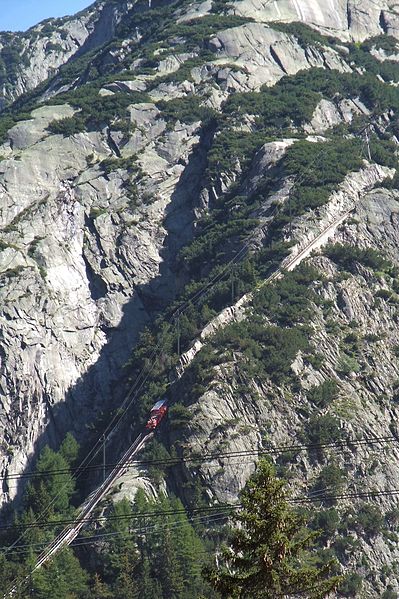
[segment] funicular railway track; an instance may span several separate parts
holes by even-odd
[[[50,559],[56,553],[73,542],[90,517],[93,511],[115,483],[119,477],[126,473],[129,468],[129,463],[134,456],[142,449],[147,441],[153,436],[153,432],[147,432],[139,435],[118,462],[102,484],[92,493],[81,507],[79,514],[73,524],[65,527],[38,558],[32,573],[38,569]]]
[[[65,527],[38,557],[34,566],[27,577],[19,581],[16,581],[12,587],[6,591],[2,598],[12,597],[28,583],[31,576],[35,572],[47,562],[56,554],[65,547],[69,546],[76,538],[81,530],[87,522],[91,520],[90,516],[101,501],[120,477],[128,471],[132,460],[141,450],[145,445],[154,435],[154,431],[167,412],[167,399],[162,399],[153,406],[150,416],[145,427],[144,432],[140,433],[128,449],[114,466],[112,470],[101,485],[91,493],[81,507],[77,516],[73,523]]]
[[[102,484],[92,493],[81,507],[76,519],[73,524],[66,526],[39,556],[34,567],[30,572],[30,576],[47,562],[56,554],[65,547],[70,545],[76,538],[81,530],[88,521],[91,515],[100,502],[120,477],[128,471],[132,458],[139,453],[146,443],[153,435],[155,429],[166,412],[166,401],[161,401],[155,405],[151,414],[144,433],[140,434],[120,459]],[[351,210],[342,214],[326,227],[292,258],[287,260],[284,265],[284,270],[293,270],[300,262],[341,224],[349,215],[350,215]],[[276,270],[273,274],[263,281],[262,285],[267,285],[281,276],[283,268]],[[18,588],[23,585],[19,584],[5,594],[4,599],[13,596]],[[160,406],[162,411],[160,415],[153,417],[152,413]],[[182,371],[178,374],[182,375]]]

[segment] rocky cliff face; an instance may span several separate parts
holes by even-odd
[[[49,136],[45,129],[50,121],[66,118],[74,112],[67,106],[39,108],[32,113],[33,119],[17,125],[8,132],[10,142],[2,148],[7,156],[2,162],[2,251],[1,256],[3,312],[2,317],[2,423],[5,433],[3,447],[5,456],[9,456],[16,441],[20,448],[12,457],[13,468],[19,468],[33,451],[35,440],[51,420],[50,438],[72,427],[82,436],[86,425],[112,399],[112,386],[118,371],[128,358],[138,333],[154,312],[175,296],[174,276],[170,269],[177,250],[190,236],[192,206],[190,201],[183,202],[177,184],[192,147],[198,142],[193,126],[166,132],[159,148],[150,149],[152,132],[148,132],[147,147],[150,175],[148,188],[142,183],[145,202],[138,204],[126,188],[128,175],[124,167],[106,175],[101,167],[101,161],[113,155],[106,133],[83,133],[73,137]],[[136,123],[156,109],[152,104],[132,109],[132,122]],[[163,132],[166,125],[159,119],[154,127]],[[195,182],[195,169],[191,170],[191,183]],[[158,180],[157,195],[152,190]]]
[[[335,35],[342,39],[365,40],[363,39],[384,33],[396,36],[398,31],[398,23],[397,6],[395,1],[377,2],[367,0],[360,5],[358,2],[349,0],[332,0],[328,2],[321,0],[308,0],[304,2],[294,0],[278,3],[267,0],[263,2],[244,1],[234,4],[234,10],[239,14],[252,17],[257,21],[302,22],[315,27],[327,35]]]
[[[364,580],[361,596],[359,586],[354,596],[379,597],[388,587],[397,592],[397,544],[391,521],[396,503],[390,492],[398,487],[397,418],[398,342],[396,293],[392,289],[393,279],[360,265],[350,274],[323,253],[325,242],[377,248],[397,264],[399,192],[382,190],[365,191],[374,184],[363,175],[366,188],[360,189],[354,198],[349,189],[342,188],[340,215],[349,209],[350,213],[322,242],[316,255],[304,256],[302,264],[315,270],[312,286],[315,292],[309,338],[312,349],[319,357],[315,362],[299,351],[289,366],[298,383],[294,387],[265,378],[256,370],[248,370],[248,352],[237,347],[230,353],[217,333],[234,323],[250,321],[258,311],[251,295],[239,300],[235,306],[227,309],[204,330],[199,341],[182,357],[180,371],[182,375],[180,393],[185,397],[202,378],[193,378],[190,370],[210,343],[216,356],[216,364],[202,392],[194,403],[187,397],[188,422],[175,433],[170,433],[168,441],[184,454],[189,449],[196,455],[210,456],[180,474],[182,482],[190,475],[200,480],[212,501],[233,502],[254,469],[257,455],[274,455],[281,473],[288,479],[292,495],[316,503],[320,509],[336,513],[338,517],[330,542],[346,569],[355,568]],[[322,217],[310,214],[296,223],[295,232],[306,247],[326,225],[325,216],[336,219],[337,207],[333,198]],[[373,497],[377,493],[378,512],[387,519],[386,529],[381,522],[379,531],[363,530],[357,519],[357,510]],[[326,404],[315,402],[315,392],[332,382],[335,386],[333,395]],[[356,545],[356,552],[343,550],[339,545],[340,534]],[[272,281],[268,285],[272,294],[277,281]],[[331,476],[330,467],[339,474]]]
[[[74,16],[61,19],[49,19],[23,33],[0,33],[0,80],[1,84],[0,109],[19,97],[23,94],[32,90],[46,80],[55,76],[62,65],[100,47],[113,39],[116,25],[131,6],[132,2],[122,2],[117,5],[100,1],[94,4],[86,10]]]
[[[207,501],[234,501],[254,467],[257,454],[279,445],[330,445],[338,438],[345,448],[299,449],[275,459],[296,495],[313,501],[315,493],[345,496],[341,499],[322,499],[322,509],[334,507],[339,519],[326,542],[335,548],[345,529],[353,541],[353,549],[335,549],[343,567],[356,566],[365,580],[364,597],[379,597],[389,584],[397,586],[393,490],[398,487],[397,449],[392,440],[378,445],[369,439],[397,435],[398,334],[397,330],[398,269],[397,112],[398,50],[395,40],[398,19],[393,2],[329,2],[254,2],[246,0],[232,4],[178,2],[167,5],[99,2],[75,17],[43,24],[10,39],[24,58],[4,84],[4,97],[9,103],[31,89],[29,98],[20,98],[0,120],[0,371],[1,473],[21,472],[46,440],[55,444],[70,429],[82,440],[108,409],[118,407],[123,396],[122,371],[146,324],[168,333],[171,320],[170,304],[182,305],[182,356],[178,360],[175,337],[160,358],[163,370],[144,393],[147,398],[169,380],[171,401],[182,404],[180,418],[172,415],[163,441],[169,449],[207,454],[248,452],[243,460],[217,456],[176,473],[165,483],[191,502],[189,484],[199,480]],[[377,531],[353,525],[353,511],[363,509],[362,492],[379,491],[376,502],[385,518]],[[127,474],[119,491],[131,496],[136,484]],[[3,502],[15,496],[17,488],[4,482]],[[250,324],[256,321],[264,334],[261,344]],[[146,472],[141,471],[142,483],[151,489]],[[379,35],[364,45],[350,43]],[[228,265],[235,264],[232,287]],[[151,349],[138,343],[140,356]]]

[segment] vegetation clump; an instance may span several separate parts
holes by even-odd
[[[47,128],[50,133],[64,135],[62,136],[67,137],[83,132],[85,129],[85,123],[83,119],[78,115],[74,116],[61,119],[52,121]]]
[[[375,271],[388,271],[391,269],[391,265],[389,261],[381,255],[381,253],[372,248],[364,248],[364,249],[349,245],[335,244],[327,247],[325,253],[328,257],[344,269],[352,273],[356,273],[356,264],[360,264]]]
[[[215,111],[212,109],[205,106],[201,105],[201,99],[196,96],[185,96],[187,97],[178,98],[168,101],[162,100],[157,103],[157,107],[162,111],[162,116],[168,121],[174,122],[179,121],[191,124],[197,121],[201,121],[205,126],[211,119],[215,117]]]
[[[331,574],[336,562],[329,560],[320,567],[313,566],[310,551],[318,533],[304,529],[305,519],[297,514],[288,503],[284,483],[276,478],[273,467],[265,461],[261,461],[255,473],[249,481],[241,495],[241,508],[235,519],[239,525],[234,531],[228,546],[223,554],[223,561],[217,568],[207,570],[207,578],[215,589],[225,598],[232,597],[249,598],[260,597],[274,599],[279,596],[304,596],[315,599],[327,597],[336,590],[343,578]]]

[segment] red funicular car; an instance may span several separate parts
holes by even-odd
[[[151,410],[149,419],[144,427],[148,430],[154,430],[158,426],[160,422],[167,412],[168,407],[167,406],[167,399],[165,398],[155,403],[155,404]]]

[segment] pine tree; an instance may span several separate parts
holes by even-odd
[[[92,582],[91,586],[90,599],[112,599],[112,594],[110,590],[106,584],[101,580],[100,576],[96,573]]]
[[[105,563],[105,578],[112,588],[112,595],[113,599],[137,599],[139,591],[136,575],[139,564],[139,555],[134,538],[129,531],[129,524],[128,519],[123,518],[132,514],[132,510],[130,502],[125,499],[114,504],[114,512],[115,516],[125,516],[119,519],[110,520],[106,529],[109,534],[113,535],[109,548]]]
[[[114,590],[113,597],[115,599],[137,599],[139,596],[139,587],[135,579],[135,571],[138,562],[137,557],[137,552],[129,546],[119,555],[119,561],[118,566],[119,572],[113,590]]]
[[[51,510],[46,518],[50,519],[54,514],[71,515],[73,511],[70,507],[70,500],[75,490],[75,483],[73,478],[69,471],[69,465],[67,461],[60,452],[55,452],[46,445],[41,453],[36,466],[36,473],[39,474],[43,473],[43,477],[39,476],[35,478],[27,485],[24,502],[27,509],[31,509],[34,513],[38,514],[51,505]]]
[[[176,547],[177,558],[181,568],[184,585],[186,591],[185,596],[192,596],[203,587],[203,583],[201,575],[202,561],[204,550],[203,544],[188,520],[186,513],[178,513],[183,511],[184,507],[181,501],[175,498],[170,501],[170,508],[177,513],[173,518],[172,537],[173,546]]]
[[[136,551],[136,564],[138,559],[138,555],[133,537],[129,531],[129,523],[127,518],[132,512],[130,502],[126,499],[124,499],[114,504],[113,508],[115,519],[109,520],[106,527],[106,533],[110,535],[110,539],[109,548],[107,554],[105,566],[106,580],[116,579],[119,575],[121,571],[121,563],[122,557],[128,554],[132,556]]]
[[[28,573],[22,564],[12,560],[14,554],[10,554],[10,560],[2,552],[0,555],[0,590],[5,592],[11,589],[16,580],[23,580]],[[17,588],[13,597],[13,599],[24,599],[26,595],[24,588]]]
[[[159,582],[156,576],[152,574],[151,567],[149,560],[148,555],[145,554],[142,559],[141,567],[139,575],[139,579],[140,599],[160,599],[162,596],[162,590]]]
[[[70,599],[75,596],[79,597],[87,592],[87,582],[88,576],[86,572],[82,569],[78,560],[74,555],[71,549],[68,548],[59,553],[54,559],[36,572],[32,577],[34,596],[40,599]]]
[[[182,570],[181,565],[178,559],[176,548],[173,542],[171,531],[168,525],[160,531],[160,550],[157,558],[159,566],[159,577],[163,592],[164,599],[181,599],[184,588]],[[166,523],[170,525],[171,521],[170,517],[166,517]]]
[[[60,447],[59,452],[64,459],[65,459],[69,466],[73,466],[77,459],[79,451],[79,445],[72,434],[68,432],[63,441]]]
[[[54,531],[47,527],[43,528],[31,525],[36,523],[41,512],[46,508],[46,519],[55,521],[73,515],[74,509],[70,502],[72,496],[75,490],[75,482],[70,472],[70,466],[76,458],[78,451],[78,446],[72,435],[67,435],[58,453],[46,446],[41,453],[35,471],[43,476],[34,477],[27,486],[24,499],[24,510],[15,516],[14,521],[16,526],[21,526],[25,529],[24,543],[31,546],[21,558],[21,571],[31,572],[36,562],[36,546],[47,542],[53,537]],[[57,599],[71,599],[87,592],[87,574],[81,567],[79,562],[70,549],[59,554],[48,564],[33,574],[30,585],[31,589],[37,597]],[[24,596],[31,592],[23,582],[26,576],[19,574],[19,579]]]
[[[240,526],[235,529],[228,548],[224,552],[225,565],[204,572],[206,577],[223,598],[247,599],[275,599],[279,597],[306,597],[310,599],[321,599],[333,593],[342,579],[337,576],[329,577],[335,561],[329,561],[319,569],[309,564],[310,548],[318,534],[303,529],[304,521],[288,503],[284,483],[276,478],[274,469],[267,461],[261,461],[254,475],[248,482],[241,496],[242,508],[237,517]]]

